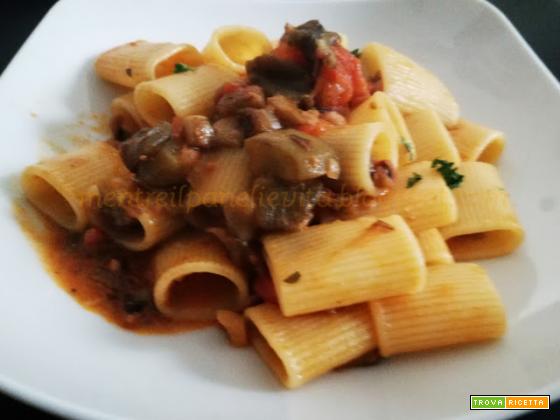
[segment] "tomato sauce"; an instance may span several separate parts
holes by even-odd
[[[83,307],[102,316],[108,321],[124,329],[141,334],[170,334],[194,330],[213,325],[214,322],[177,321],[166,318],[155,307],[152,297],[153,281],[150,264],[154,251],[134,252],[123,249],[105,238],[101,243],[84,242],[84,235],[77,233],[70,233],[40,214],[27,203],[15,202],[14,213],[23,230],[38,252],[45,267],[56,283]]]

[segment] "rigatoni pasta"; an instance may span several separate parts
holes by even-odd
[[[495,165],[504,145],[503,133],[460,118],[458,105],[447,87],[432,73],[399,52],[374,42],[350,52],[345,35],[326,30],[318,20],[311,20],[295,27],[289,23],[273,45],[261,31],[239,25],[216,28],[201,55],[191,44],[138,41],[116,47],[98,56],[95,67],[99,77],[133,90],[119,93],[111,103],[112,138],[28,167],[20,179],[28,200],[56,223],[44,223],[49,235],[39,234],[51,270],[78,301],[122,327],[136,332],[163,333],[220,325],[235,348],[251,344],[285,387],[294,389],[334,369],[344,369],[399,354],[497,338],[505,333],[505,310],[487,273],[479,265],[454,262],[503,255],[514,251],[523,240],[523,231]]]
[[[241,74],[245,73],[245,63],[250,60],[256,57],[269,52],[272,48],[269,40],[263,33],[251,27],[237,26],[226,26],[214,31],[208,43],[202,52],[207,62],[221,65]]]
[[[465,178],[462,186],[453,192],[458,206],[458,218],[456,222],[442,227],[441,232],[455,258],[459,261],[494,257],[508,254],[518,247],[523,239],[524,233],[496,168],[491,164],[480,162],[465,162],[459,167]]]
[[[412,293],[422,289],[425,281],[425,264],[423,256],[415,236],[400,216],[392,216],[381,219],[368,217],[347,221],[341,221],[310,227],[302,232],[266,236],[263,240],[265,254],[282,313],[287,316],[309,313],[331,308],[339,307],[387,296]]]
[[[425,109],[411,113],[406,116],[405,120],[416,149],[416,158],[420,161],[424,161],[438,159],[442,159],[457,163],[461,160],[459,153],[452,138],[436,112],[431,109]]]
[[[417,237],[427,265],[448,264],[454,263],[454,259],[444,239],[438,229],[432,228],[417,233]]]
[[[410,113],[417,110],[428,108],[432,109],[438,113],[446,126],[454,126],[459,120],[459,106],[445,85],[433,74],[409,58],[387,46],[377,43],[369,43],[362,50],[361,59],[367,74],[380,77],[383,85],[383,91],[392,98],[404,113]]]
[[[126,138],[133,134],[146,125],[135,106],[132,92],[114,98],[111,104],[111,119],[110,123],[112,132],[116,138],[122,137]]]
[[[174,319],[207,320],[216,318],[218,310],[224,309],[237,311],[244,308],[248,302],[248,290],[245,276],[231,261],[221,243],[210,235],[190,234],[175,238],[156,252],[154,259],[154,301],[160,311],[166,315]]]
[[[477,160],[490,163],[495,163],[501,155],[505,145],[505,141],[504,134],[500,131],[489,128],[464,119],[460,119],[457,125],[450,130],[450,133],[462,159],[466,161],[475,161]]]
[[[283,385],[289,388],[299,387],[310,380],[365,354],[376,347],[376,339],[372,321],[366,304],[352,306],[335,310],[286,318],[275,304],[264,304],[247,309],[245,313],[250,322],[249,333],[250,339],[261,356]]]
[[[385,127],[380,123],[369,123],[333,128],[320,137],[335,150],[339,159],[341,167],[341,181],[346,187],[355,192],[362,191],[373,194],[377,191],[371,175],[371,167],[374,161],[381,160],[387,160],[396,166],[398,153],[397,144],[385,133]]]
[[[133,87],[142,82],[173,74],[176,63],[193,67],[200,66],[204,61],[202,56],[196,48],[188,44],[154,43],[140,40],[128,43],[114,48],[100,55],[94,64],[98,76],[108,81],[127,87]]]
[[[189,209],[202,205],[223,205],[237,199],[242,199],[241,194],[249,192],[251,184],[252,177],[250,169],[248,156],[245,150],[241,148],[227,148],[214,152],[208,153],[192,172],[189,176],[189,180],[191,187],[191,191],[188,197],[188,203]]]
[[[416,147],[401,113],[392,99],[383,92],[378,91],[367,100],[353,110],[349,116],[349,124],[357,124],[367,122],[381,122],[384,124],[385,132],[390,139],[392,145],[396,145],[398,149],[398,163],[402,165],[407,163],[411,163],[417,159]],[[391,155],[391,161],[395,164],[394,157]]]
[[[213,65],[203,65],[192,71],[172,75],[151,81],[147,81],[140,84],[134,89],[134,102],[139,113],[148,124],[153,125],[161,121],[170,121],[175,115],[180,116],[199,114],[208,114],[212,108],[216,92],[224,83],[233,81],[238,76],[230,70]]]
[[[455,222],[458,217],[458,212],[456,200],[451,191],[441,177],[431,166],[430,162],[423,161],[402,167],[396,184],[392,191],[379,199],[376,206],[371,209],[373,214],[381,217],[393,214],[400,214],[415,232],[445,226]],[[409,187],[409,179],[414,178],[415,173],[420,179],[418,183]]]
[[[118,151],[113,147],[104,143],[94,143],[72,153],[63,154],[28,167],[22,175],[21,184],[25,195],[29,201],[61,226],[69,230],[80,231],[86,227],[89,221],[87,211],[88,204],[87,199],[90,188],[104,183],[116,176],[127,176],[127,171],[121,161]]]
[[[379,350],[382,356],[386,357],[401,353],[426,350],[454,345],[497,338],[503,335],[506,327],[506,319],[505,310],[497,292],[484,270],[479,265],[462,263],[430,266],[428,270],[426,288],[419,293],[388,298],[371,302],[370,306],[377,333]]]
[[[91,198],[89,212],[92,225],[99,227],[117,243],[127,249],[134,251],[144,251],[161,242],[183,227],[185,223],[183,218],[176,209],[170,206],[164,206],[156,200],[158,196],[142,199],[140,190],[124,190],[117,188],[113,189],[110,185],[100,189],[96,199]]]

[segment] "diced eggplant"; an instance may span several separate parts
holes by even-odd
[[[191,115],[183,118],[184,134],[186,144],[191,147],[195,147],[204,149],[212,147],[215,133],[214,130],[207,117],[199,115]]]
[[[300,182],[323,176],[334,179],[338,178],[340,174],[340,166],[335,151],[326,143],[315,137],[293,129],[279,130],[259,134],[250,138],[245,141],[245,148],[249,155],[252,172],[257,176],[266,175],[274,176],[289,182]]]
[[[279,129],[283,128],[273,112],[267,109],[260,109],[246,108],[238,111],[238,120],[243,128],[246,136],[250,136]]]
[[[256,178],[253,187],[253,194],[255,202],[255,219],[257,226],[266,231],[297,231],[308,225],[313,217],[313,210],[320,198],[323,188],[322,184],[318,179],[294,184],[267,177]]]
[[[181,159],[181,146],[171,138],[171,124],[165,122],[154,127],[141,129],[130,138],[120,144],[120,150],[123,161],[129,170],[134,173],[136,182],[143,187],[152,188],[163,188],[186,183],[186,170]]]
[[[306,69],[291,61],[279,58],[271,54],[267,54],[258,57],[246,63],[246,67],[247,73],[250,83],[261,86],[267,96],[279,94],[297,98],[311,92],[314,82],[312,75]]]
[[[299,125],[314,125],[318,122],[319,116],[319,112],[316,110],[311,110],[305,111],[299,108],[294,101],[282,95],[276,95],[267,99],[267,103],[271,106],[275,114],[284,125],[288,127],[295,127]]]
[[[265,105],[265,98],[263,90],[260,86],[254,85],[249,85],[238,88],[232,92],[223,94],[218,100],[216,105],[215,112],[218,117],[223,117],[235,115],[240,108],[263,108]]]

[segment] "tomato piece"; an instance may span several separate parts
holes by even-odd
[[[281,59],[291,61],[303,66],[307,65],[307,61],[303,53],[296,47],[292,46],[285,42],[280,42],[276,49],[273,50],[272,54],[277,57]]]
[[[319,119],[316,124],[304,124],[294,127],[298,130],[311,135],[315,136],[319,136],[329,129],[335,125],[323,119]]]
[[[333,67],[326,64],[322,65],[314,90],[316,102],[320,107],[328,109],[340,109],[350,106],[355,106],[359,104],[369,97],[368,84],[363,74],[359,60],[343,47],[338,45],[331,47],[335,55],[336,61]]]
[[[237,90],[242,87],[242,84],[238,82],[226,82],[222,87],[221,92],[222,96],[224,94],[231,93]]]
[[[89,249],[93,249],[98,247],[107,240],[107,237],[103,231],[95,227],[91,227],[86,230],[83,235],[82,241],[84,246]]]
[[[353,58],[352,63],[352,75],[354,94],[350,104],[352,108],[359,105],[367,99],[370,95],[369,87],[366,79],[363,73],[360,61],[352,55]]]
[[[268,276],[262,276],[256,279],[255,286],[255,291],[259,297],[261,297],[265,302],[272,303],[278,303],[278,301],[276,293],[272,279]]]

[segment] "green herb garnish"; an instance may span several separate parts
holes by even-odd
[[[431,167],[436,169],[443,177],[446,183],[450,189],[458,188],[464,179],[464,175],[458,173],[456,168],[453,163],[445,160],[439,159],[434,159],[432,162]]]
[[[422,176],[419,174],[415,172],[413,172],[412,176],[409,177],[407,181],[406,188],[411,188],[416,184],[422,179]]]
[[[359,48],[357,48],[353,50],[352,49],[351,54],[358,58],[362,57],[361,56],[361,52]]]
[[[195,70],[193,68],[186,65],[182,63],[176,63],[174,69],[174,73],[181,73],[191,71]]]
[[[409,160],[413,161],[416,157],[415,150],[413,145],[409,140],[404,137],[401,136],[401,143],[403,144],[409,155]]]

